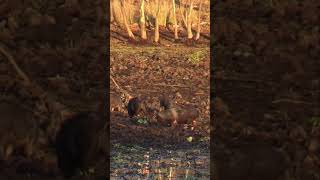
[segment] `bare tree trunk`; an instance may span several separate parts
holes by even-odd
[[[201,18],[202,4],[202,0],[200,0],[199,4],[198,17],[197,31],[196,35],[195,40],[198,40],[200,38],[201,26]]]
[[[189,11],[187,15],[187,33],[188,39],[192,39],[193,37],[192,29],[192,25],[191,16],[193,8],[193,0],[189,0]]]
[[[114,8],[113,7],[114,1],[112,0],[110,2],[109,8],[110,6],[110,23],[114,22],[115,18],[114,17],[114,9],[113,11]]]
[[[188,0],[188,3],[185,3],[184,6],[184,13],[181,8],[181,3],[180,6],[180,11],[183,22],[183,24],[187,32],[187,36],[188,40],[191,40],[193,38],[192,27],[192,21],[191,16],[193,9],[193,4],[194,0]],[[188,7],[188,10],[185,9],[187,9]],[[189,4],[189,7],[188,6]]]
[[[110,6],[110,10],[112,14],[113,20],[113,21],[119,25],[121,25],[121,23],[116,14],[115,9],[115,2],[116,1],[112,0]]]
[[[120,0],[121,6],[121,12],[124,20],[124,24],[128,34],[129,38],[134,39],[135,41],[135,37],[130,28],[128,24],[127,19],[125,12],[124,7],[125,0]]]
[[[133,21],[132,17],[130,16],[132,11],[132,7],[131,9],[130,7],[125,10],[127,11],[129,15],[128,16],[129,23],[130,25]],[[128,0],[127,2],[127,6],[129,6],[133,4],[133,1],[132,0]]]
[[[148,16],[149,15],[145,16],[146,23],[144,24],[146,24],[146,28],[151,29],[152,29],[153,26],[150,19],[150,15]],[[145,9],[149,9],[148,8],[150,9],[150,0],[145,0]]]
[[[144,8],[145,0],[141,0],[140,13],[140,23],[141,33],[141,37],[143,40],[147,40],[146,26],[145,15]]]
[[[155,20],[155,34],[154,41],[157,43],[159,40],[159,19],[158,15],[159,17],[160,5],[160,0],[157,0],[157,4],[158,6],[156,15]]]
[[[173,12],[174,26],[174,37],[175,39],[179,39],[178,32],[178,28],[176,16],[176,11],[175,0],[172,0],[173,4]]]
[[[181,1],[179,1],[179,10],[181,17],[182,18],[184,27],[187,29],[187,16],[185,12],[182,12],[181,3]],[[186,9],[186,6],[185,7]]]

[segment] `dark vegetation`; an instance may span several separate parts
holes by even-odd
[[[87,177],[75,173],[75,179],[85,179],[89,177],[105,177],[106,161],[107,147],[103,148],[104,153],[97,159],[91,157],[96,154],[96,144],[103,146],[107,144],[108,133],[101,129],[107,118],[101,116],[103,111],[97,108],[97,104],[101,104],[105,94],[104,77],[104,61],[107,55],[106,48],[106,5],[101,1],[75,1],[71,0],[39,1],[6,1],[0,1],[0,104],[1,108],[0,113],[1,132],[0,141],[0,179],[62,179],[62,171],[66,176],[73,175],[74,169],[78,168],[82,169],[93,168],[95,172]],[[69,160],[75,160],[79,164],[70,164]],[[57,153],[60,169],[58,168]],[[95,123],[97,118],[99,123]],[[90,165],[94,167],[86,167]]]
[[[213,110],[213,135],[212,140],[215,160],[217,180],[222,179],[264,179],[285,179],[296,180],[319,179],[320,135],[320,128],[317,122],[319,118],[319,103],[320,73],[318,55],[320,51],[318,40],[319,34],[317,26],[319,22],[318,13],[319,1],[252,1],[228,0],[215,2],[214,35],[212,43],[215,61],[211,70],[214,80],[213,96],[219,96],[212,102]],[[286,158],[289,163],[282,163]],[[250,168],[252,173],[247,173]]]

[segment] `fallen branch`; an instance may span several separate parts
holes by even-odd
[[[21,69],[17,64],[14,59],[13,56],[4,49],[3,45],[0,44],[0,52],[7,58],[10,63],[14,68],[18,75],[21,76],[22,79],[29,84],[31,83],[30,79],[28,77]]]
[[[239,81],[243,82],[256,83],[268,83],[267,81],[252,79],[245,79],[230,77],[213,77],[214,80],[218,80],[229,81]]]
[[[186,88],[190,88],[190,86],[176,85],[162,84],[152,84],[152,86],[159,86],[172,87]]]
[[[27,85],[27,86],[31,88],[31,90],[39,96],[42,97],[42,96],[47,94],[40,86],[32,82],[29,77],[25,74],[17,64],[12,55],[6,50],[5,50],[4,46],[0,44],[0,52],[2,52],[8,60],[10,64],[14,67],[15,70],[18,74],[24,81]]]
[[[8,59],[9,63],[13,66],[15,70],[18,74],[24,81],[24,84],[25,82],[27,88],[35,95],[39,97],[52,107],[53,109],[54,110],[60,113],[62,112],[62,109],[57,108],[56,104],[58,103],[53,96],[49,94],[43,89],[39,85],[32,81],[30,79],[21,69],[17,64],[15,60],[11,54],[6,50],[5,51],[4,45],[0,44],[0,52]]]
[[[286,102],[286,103],[299,104],[303,104],[312,105],[314,104],[309,102],[296,100],[289,99],[283,98],[285,99],[280,99],[272,101],[273,104],[281,103]]]
[[[116,82],[112,76],[110,74],[110,78],[118,89],[122,89],[120,87]]]
[[[116,125],[120,126],[121,127],[126,128],[129,127],[125,125],[120,123],[116,123]]]
[[[155,93],[159,93],[159,91],[155,90],[149,90],[141,89],[137,91],[144,92]]]
[[[120,87],[113,77],[110,75],[110,78],[118,89],[123,93],[130,99],[134,96],[132,96],[127,92],[127,91]]]

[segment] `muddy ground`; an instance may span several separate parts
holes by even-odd
[[[148,124],[138,123],[133,119],[128,117],[126,109],[126,103],[125,99],[121,112],[112,112],[110,125],[111,133],[110,137],[111,143],[111,177],[115,179],[127,178],[131,179],[142,178],[161,178],[170,177],[169,167],[177,168],[171,172],[172,178],[181,178],[185,177],[205,179],[209,178],[209,161],[201,161],[201,157],[208,160],[209,156],[209,146],[210,100],[209,96],[210,92],[210,70],[209,64],[210,50],[208,46],[208,40],[204,40],[193,47],[189,47],[182,43],[175,43],[170,40],[162,40],[162,44],[158,45],[147,44],[141,44],[137,45],[128,43],[118,38],[111,38],[110,58],[110,74],[115,80],[118,85],[132,96],[142,98],[144,103],[153,108],[159,110],[154,112],[143,114],[136,119],[147,119]],[[163,95],[168,95],[172,100],[174,106],[182,109],[186,107],[191,107],[198,110],[200,115],[197,119],[197,125],[194,130],[184,129],[183,125],[177,129],[157,124],[157,119],[155,115],[160,109],[159,97]],[[191,161],[185,158],[187,151],[199,153],[192,153],[191,157],[202,162],[202,166],[192,162],[189,171],[186,164]],[[120,96],[124,93],[110,80],[111,93],[110,96]],[[135,166],[146,163],[143,157],[147,154],[151,154],[146,174],[142,167],[138,166],[141,170]],[[173,166],[174,161],[168,157],[176,158],[180,161]],[[134,149],[128,153],[123,149]],[[191,142],[188,141],[188,136],[193,138]],[[162,165],[161,167],[156,165],[156,161]],[[173,155],[168,152],[175,152]]]
[[[215,83],[213,92],[219,97],[211,104],[217,109],[212,111],[216,117],[213,123],[213,137],[211,142],[217,147],[221,147],[223,151],[235,154],[228,159],[217,160],[216,164],[227,169],[220,178],[227,179],[238,173],[245,172],[246,168],[235,172],[230,162],[240,163],[234,166],[242,166],[236,154],[241,155],[241,148],[233,148],[244,143],[254,145],[248,152],[256,152],[255,144],[265,143],[270,147],[275,147],[283,150],[289,162],[287,167],[290,171],[288,177],[283,179],[319,179],[320,151],[319,147],[320,139],[319,117],[320,63],[318,58],[319,52],[319,30],[317,24],[319,20],[316,14],[319,2],[311,1],[219,1],[214,4],[216,14],[214,27],[213,48],[214,56],[216,60],[211,70]],[[250,179],[250,175],[244,173],[236,179]],[[255,163],[254,159],[250,160],[250,154],[244,152],[244,157]],[[261,155],[262,159],[271,158],[266,155]],[[277,162],[276,158],[272,157],[273,161]]]

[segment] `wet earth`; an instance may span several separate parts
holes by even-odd
[[[210,152],[208,148],[202,147],[190,147],[182,149],[173,149],[173,147],[155,148],[145,148],[137,146],[127,147],[129,146],[121,146],[120,144],[116,144],[112,147],[111,170],[111,179],[181,179],[209,179]]]

